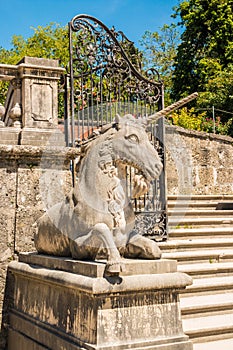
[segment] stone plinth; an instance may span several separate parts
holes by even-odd
[[[74,350],[79,349],[118,350],[122,349],[149,350],[192,350],[192,344],[183,332],[179,304],[179,291],[192,283],[191,278],[185,274],[176,272],[176,262],[167,260],[154,261],[132,260],[125,260],[125,270],[120,277],[104,277],[105,262],[88,262],[30,254],[20,255],[20,261],[10,263],[9,269],[14,281],[14,291],[13,306],[10,312],[10,322],[8,342],[8,350],[43,349],[65,349]]]

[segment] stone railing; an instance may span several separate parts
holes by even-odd
[[[60,144],[64,142],[57,128],[58,122],[57,118],[58,112],[58,103],[57,99],[58,93],[58,81],[65,70],[60,67],[57,60],[29,57],[25,57],[16,65],[10,65],[0,64],[0,80],[10,81],[8,92],[4,106],[0,103],[0,144],[8,144],[15,145],[19,144],[26,145],[45,145],[50,140],[52,144]]]

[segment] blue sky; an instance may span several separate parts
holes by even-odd
[[[33,34],[33,27],[44,26],[52,22],[56,22],[63,26],[67,24],[76,14],[88,14],[96,17],[109,27],[115,26],[116,30],[122,30],[129,39],[135,42],[137,47],[140,39],[146,30],[154,31],[158,31],[165,23],[168,24],[172,22],[171,15],[173,13],[172,8],[178,4],[179,0],[82,0],[11,0],[0,0],[0,47],[11,49],[11,41],[13,34],[22,35],[25,39]]]

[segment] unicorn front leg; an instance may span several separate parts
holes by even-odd
[[[112,233],[108,226],[104,223],[98,223],[93,227],[89,233],[83,236],[79,237],[74,240],[70,241],[70,247],[71,253],[73,258],[78,259],[95,259],[99,252],[104,252],[107,260],[105,271],[106,275],[119,275],[123,268],[122,260],[119,252],[114,241]]]

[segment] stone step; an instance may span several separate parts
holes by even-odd
[[[180,300],[183,325],[184,330],[194,343],[193,350],[233,350],[233,344],[233,226],[233,210],[216,210],[217,204],[221,202],[233,202],[233,195],[196,195],[194,196],[168,196],[168,203],[169,238],[167,242],[161,242],[160,245],[164,258],[174,259],[178,261],[178,271],[187,273],[193,277],[193,285],[188,287],[180,293]]]
[[[217,201],[168,201],[168,203],[167,204],[169,209],[174,208],[210,208],[215,210],[216,207],[219,202]]]
[[[229,336],[229,339],[219,339],[212,341],[198,343],[194,343],[193,346],[193,350],[232,350],[233,348],[233,333],[229,333],[224,335],[228,338]],[[205,337],[204,342],[206,339]]]
[[[193,283],[192,285],[187,287],[184,291],[181,291],[181,294],[188,294],[193,293],[191,294],[197,293],[208,294],[213,294],[213,292],[217,292],[225,290],[226,291],[233,291],[233,275],[228,275],[230,276],[213,277],[201,278],[193,279]]]
[[[186,264],[178,265],[178,271],[186,273],[192,277],[195,278],[203,277],[208,276],[210,277],[222,275],[227,275],[232,274],[233,276],[233,262],[222,262],[218,263],[214,262],[207,262],[209,263]],[[233,302],[233,298],[232,296],[232,300]]]
[[[185,239],[181,240],[169,239],[167,241],[158,243],[160,248],[163,252],[184,251],[192,251],[198,249],[199,253],[202,250],[211,249],[215,249],[224,248],[225,250],[232,249],[233,249],[233,237],[222,238],[208,237],[207,238],[193,239]]]
[[[179,195],[168,195],[167,198],[168,201],[209,201],[229,201],[233,200],[233,194],[217,194],[201,195],[183,195],[177,194]]]
[[[205,341],[207,337],[215,337],[219,336],[224,337],[229,337],[233,332],[233,311],[220,315],[215,315],[198,317],[194,317],[187,319],[183,319],[183,328],[185,333],[189,336],[191,340],[198,341]],[[222,349],[225,350],[225,348]]]
[[[181,227],[188,228],[199,227],[203,226],[214,227],[217,225],[220,225],[224,227],[231,226],[233,226],[233,217],[227,218],[229,217],[205,217],[199,218],[191,216],[189,217],[168,217],[168,225],[170,229],[179,228],[183,228]]]
[[[185,217],[183,216],[202,217],[213,217],[211,216],[218,217],[223,217],[231,219],[233,223],[233,210],[214,210],[198,209],[190,209],[184,210],[180,209],[176,209],[174,210],[168,210],[168,216],[171,217],[178,216]]]
[[[161,256],[165,259],[172,259],[177,260],[180,264],[184,263],[188,263],[207,262],[233,261],[233,249],[227,249],[223,248],[225,249],[215,249],[187,251],[169,252],[163,252]]]
[[[233,236],[233,226],[226,226],[224,227],[217,227],[213,228],[205,227],[196,228],[198,227],[190,228],[174,228],[169,230],[169,239],[177,238],[182,239],[194,239],[203,237],[214,237],[218,238],[223,237]]]
[[[181,294],[180,302],[181,310],[183,319],[189,318],[193,315],[201,314],[201,315],[205,316],[216,313],[220,314],[220,312],[232,310],[233,308],[233,292],[224,292],[222,293],[218,293],[210,295],[205,295],[185,296],[185,294]]]

